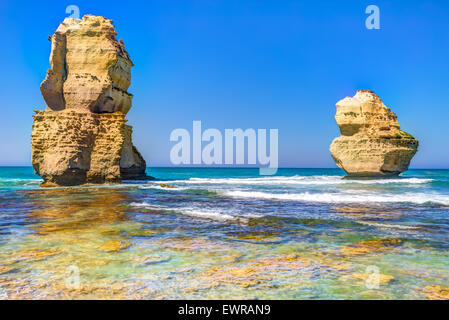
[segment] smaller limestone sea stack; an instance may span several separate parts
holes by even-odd
[[[396,116],[381,100],[373,91],[359,90],[353,98],[347,97],[336,103],[337,111],[335,117],[342,136],[335,138],[330,147],[331,154],[337,165],[345,171],[349,177],[385,177],[396,176],[402,172],[407,170],[411,160],[417,151],[419,142],[413,136],[401,130]]]
[[[132,143],[132,127],[126,124],[125,116],[131,107],[132,95],[127,92],[131,79],[130,69],[133,65],[122,41],[115,40],[116,33],[112,21],[100,16],[85,15],[82,19],[65,18],[51,38],[50,68],[41,86],[41,92],[47,105],[46,111],[35,111],[31,143],[32,149],[32,163],[36,173],[44,179],[44,185],[61,185],[66,186],[92,183],[119,182],[123,179],[147,179],[145,172],[146,162]]]

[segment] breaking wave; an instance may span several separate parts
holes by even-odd
[[[423,178],[401,178],[381,179],[359,180],[355,180],[345,179],[341,176],[292,176],[288,177],[280,176],[274,177],[241,178],[191,178],[187,180],[177,180],[165,181],[168,183],[202,184],[222,184],[255,185],[325,185],[348,184],[363,184],[367,185],[374,184],[425,184],[434,181],[433,179]]]
[[[282,200],[310,202],[333,203],[403,203],[426,204],[432,204],[449,206],[449,196],[436,194],[425,194],[407,193],[392,195],[359,194],[341,193],[311,193],[307,192],[301,193],[286,193],[282,194],[276,193],[270,193],[255,191],[225,191],[223,194],[227,196],[242,198],[254,198],[259,199]]]
[[[156,205],[145,202],[138,203],[134,202],[129,204],[134,207],[141,207],[149,209],[161,210],[165,210],[176,213],[193,217],[198,218],[219,221],[237,221],[246,222],[250,218],[258,218],[262,216],[254,214],[236,215],[232,215],[216,210],[192,207],[182,208],[175,208]]]

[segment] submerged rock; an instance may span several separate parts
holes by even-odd
[[[126,91],[130,84],[132,63],[122,41],[117,41],[112,21],[100,16],[85,15],[82,19],[65,18],[51,38],[50,70],[41,85],[41,92],[47,105],[46,111],[35,111],[31,144],[32,148],[32,163],[36,173],[44,179],[44,186],[61,185],[77,185],[87,183],[119,182],[123,179],[143,179],[148,178],[145,174],[146,162],[132,143],[132,127],[126,124],[125,115],[130,110],[132,95]]]
[[[391,250],[402,244],[402,240],[398,238],[389,238],[385,239],[378,239],[364,240],[345,246],[340,249],[340,254],[345,257],[363,255],[382,252],[386,251]]]
[[[176,188],[172,185],[166,184],[160,184],[160,187],[165,188]]]
[[[449,288],[442,287],[438,285],[429,285],[431,286],[427,286],[421,291],[425,293],[425,294],[429,300],[449,300]]]
[[[383,177],[394,176],[407,170],[411,160],[417,151],[419,142],[413,136],[401,130],[396,116],[381,100],[373,91],[359,90],[353,98],[347,97],[336,104],[337,110],[335,118],[342,134],[331,143],[330,150],[333,158],[338,166],[344,170],[351,177]]]
[[[120,250],[128,248],[131,245],[129,241],[124,241],[126,242],[120,241],[108,241],[99,248],[107,252],[113,252],[120,251]]]

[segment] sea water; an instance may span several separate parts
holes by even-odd
[[[340,169],[279,169],[275,176],[260,176],[257,169],[202,168],[148,168],[146,172],[158,179],[148,182],[95,186],[44,188],[39,186],[42,181],[30,167],[0,167],[0,299],[77,299],[82,298],[105,299],[342,299],[420,299],[445,297],[449,283],[449,170],[411,170],[393,179],[347,180]]]

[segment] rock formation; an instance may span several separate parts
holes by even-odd
[[[65,18],[51,38],[50,68],[41,86],[41,92],[47,105],[46,111],[35,111],[32,138],[32,163],[36,173],[44,179],[46,185],[77,185],[87,183],[119,182],[123,179],[141,179],[148,178],[145,174],[146,163],[132,143],[132,127],[126,124],[125,116],[131,107],[132,95],[126,91],[130,84],[130,70],[133,65],[122,41],[115,40],[116,33],[111,20],[98,16],[87,15],[80,19]]]
[[[335,138],[330,147],[330,151],[334,160],[339,167],[346,171],[349,177],[383,177],[394,176],[408,169],[411,160],[417,151],[418,141],[411,135],[401,130],[396,116],[381,100],[373,91],[359,90],[353,98],[347,97],[336,103],[337,111],[335,117],[342,136]]]

